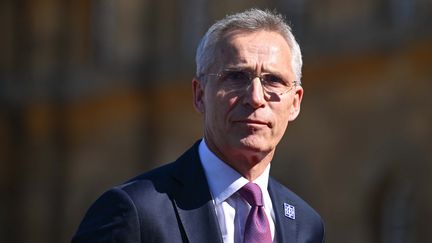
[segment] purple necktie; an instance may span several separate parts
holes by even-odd
[[[249,182],[239,190],[240,195],[251,205],[251,209],[247,218],[244,234],[244,243],[271,243],[272,241],[271,233],[269,223],[263,207],[263,202],[261,189],[258,185],[254,183]]]

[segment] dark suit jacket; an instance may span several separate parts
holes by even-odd
[[[198,142],[174,162],[158,168],[137,177],[104,193],[89,209],[80,225],[78,231],[71,241],[75,243],[120,242],[124,243],[153,242],[189,242],[199,243],[222,242],[222,239],[206,177],[199,158]],[[324,228],[320,216],[298,196],[270,177],[268,189],[273,204],[277,237],[278,242],[317,243],[323,242],[324,234]],[[296,218],[292,219],[285,216],[284,211],[284,202],[294,206]]]

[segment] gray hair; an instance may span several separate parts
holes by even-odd
[[[212,25],[201,40],[196,53],[196,77],[199,77],[204,74],[213,63],[217,44],[224,38],[224,34],[234,31],[245,31],[254,32],[262,30],[273,31],[281,34],[289,46],[291,51],[291,64],[297,80],[300,81],[301,77],[302,57],[300,47],[291,31],[291,27],[286,22],[283,16],[273,11],[254,9],[249,9],[249,10],[231,15],[229,15]]]

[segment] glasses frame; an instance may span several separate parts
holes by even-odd
[[[247,73],[248,75],[249,83],[245,88],[244,90],[250,89],[249,88],[255,78],[259,78],[261,86],[263,91],[264,92],[269,95],[274,94],[281,96],[287,93],[297,86],[301,86],[302,85],[301,81],[293,80],[295,81],[288,82],[288,84],[293,84],[288,86],[287,85],[287,90],[280,92],[271,91],[265,88],[265,85],[263,85],[263,76],[268,74],[273,75],[273,74],[269,72],[265,72],[258,74],[245,70],[230,69],[226,69],[221,71],[217,73],[209,73],[201,75],[202,76],[215,76],[219,79],[221,79],[228,72],[233,72],[237,71]],[[236,90],[237,91],[241,89]],[[277,76],[279,75],[274,75]]]

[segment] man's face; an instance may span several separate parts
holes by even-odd
[[[265,93],[258,78],[252,79],[250,87],[240,92],[231,92],[225,88],[223,80],[215,75],[205,75],[206,82],[195,80],[193,82],[195,108],[204,115],[204,137],[210,149],[226,162],[240,158],[255,163],[270,154],[272,156],[276,146],[281,139],[287,127],[289,121],[294,120],[298,115],[303,91],[300,86],[296,86],[287,93],[280,95]],[[246,70],[255,74],[268,73],[276,74],[289,82],[296,80],[292,69],[290,48],[284,38],[277,32],[259,31],[257,32],[232,32],[227,34],[224,41],[216,47],[215,60],[208,73],[216,74],[226,70]]]

